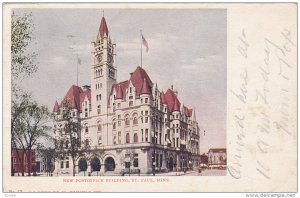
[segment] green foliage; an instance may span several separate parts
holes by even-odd
[[[30,149],[37,145],[38,140],[43,137],[49,137],[48,132],[51,128],[45,124],[49,121],[50,117],[48,110],[45,106],[39,106],[35,101],[31,101],[31,97],[26,94],[25,95],[21,95],[20,100],[14,100],[12,103],[12,137],[16,147],[26,149]]]
[[[29,76],[38,70],[36,62],[37,54],[29,50],[30,45],[34,39],[34,25],[32,22],[32,13],[26,13],[22,15],[16,15],[13,11],[11,21],[11,69],[12,77],[13,81],[21,77]]]

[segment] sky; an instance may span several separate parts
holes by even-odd
[[[117,78],[118,82],[129,79],[129,73],[133,72],[140,63],[141,29],[149,47],[148,54],[144,49],[143,56],[143,67],[147,72],[153,82],[157,83],[160,90],[166,91],[172,84],[178,92],[179,100],[190,108],[195,108],[201,134],[200,141],[200,153],[207,152],[209,148],[226,147],[226,47],[227,32],[226,9],[105,9],[104,14],[112,40],[116,43],[116,50],[117,56],[115,61],[118,69]],[[39,70],[31,78],[23,79],[21,83],[25,89],[32,92],[34,98],[40,104],[45,105],[52,111],[55,100],[61,101],[71,85],[76,83],[77,53],[81,63],[79,67],[79,86],[90,85],[90,66],[92,61],[91,50],[91,42],[95,40],[103,13],[102,9],[70,9],[28,9],[16,10],[17,13],[32,12],[35,26],[35,42],[30,48],[38,53],[38,64]]]

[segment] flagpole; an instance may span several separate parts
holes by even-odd
[[[141,40],[141,68],[142,66],[142,38]],[[141,35],[142,37],[142,30],[140,30]]]
[[[77,64],[77,87],[78,85],[78,62],[79,58],[78,60],[78,54],[76,54],[77,58],[77,62],[76,60]]]

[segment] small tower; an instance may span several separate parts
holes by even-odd
[[[112,43],[105,18],[104,19],[104,15],[101,20],[100,26],[97,35],[96,41],[92,43],[92,53],[93,63],[91,67],[91,87],[92,95],[91,93],[92,109],[92,115],[98,115],[100,111],[102,114],[107,114],[107,106],[111,89],[113,84],[116,83],[116,74],[117,70],[115,64],[115,44]]]

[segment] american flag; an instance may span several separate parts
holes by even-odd
[[[146,48],[146,52],[148,52],[149,48],[148,43],[144,37],[145,36],[141,35],[142,37],[142,43]]]

